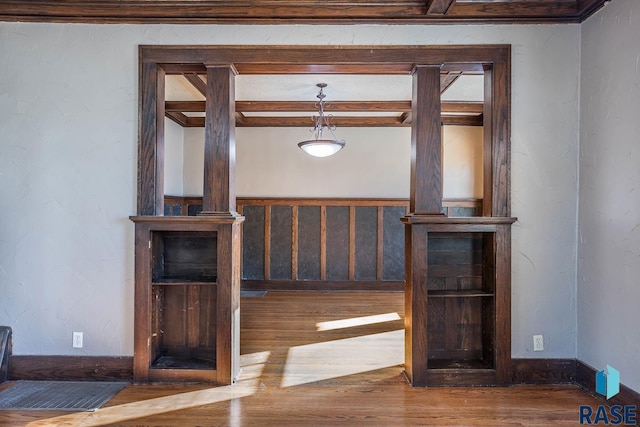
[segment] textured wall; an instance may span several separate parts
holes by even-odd
[[[138,44],[157,44],[449,44],[507,43],[513,45],[512,146],[513,215],[520,217],[513,234],[513,356],[518,357],[574,357],[576,353],[576,221],[580,30],[578,25],[494,26],[323,26],[263,26],[79,25],[0,23],[0,218],[0,323],[14,328],[14,349],[16,354],[132,355],[133,351],[133,226],[127,217],[135,213],[137,114]],[[545,353],[531,353],[531,334],[544,333],[547,340]],[[85,331],[85,349],[71,349],[71,331]]]
[[[640,300],[640,146],[638,139],[640,132],[640,4],[637,0],[614,0],[582,26],[581,104],[579,223],[579,253],[577,290],[578,302],[578,358],[596,369],[603,369],[607,363],[621,371],[621,382],[640,392],[640,368],[638,364],[640,353],[640,311],[638,307]]]

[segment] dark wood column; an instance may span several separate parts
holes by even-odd
[[[510,131],[510,85],[511,73],[509,61],[500,61],[484,69],[484,109],[483,116],[484,138],[483,150],[484,162],[483,171],[484,175],[483,192],[483,216],[491,216],[510,217],[510,143],[509,139]]]
[[[139,94],[140,100],[140,120],[138,154],[138,198],[137,209],[138,215],[163,215],[164,211],[164,102],[165,73],[163,69],[154,63],[141,63],[140,68]]]
[[[440,81],[440,65],[415,66],[413,78],[412,113],[410,204],[409,215],[442,215],[442,151],[441,128]]]
[[[203,215],[216,215],[237,216],[236,209],[234,178],[235,156],[235,84],[234,80],[237,73],[233,65],[207,65],[207,76],[205,134],[204,174],[203,199]]]

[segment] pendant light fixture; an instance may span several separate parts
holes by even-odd
[[[316,86],[320,88],[319,92],[317,96],[319,100],[316,104],[318,111],[318,116],[314,117],[315,123],[315,127],[309,130],[313,133],[313,139],[308,140],[298,143],[299,147],[308,154],[315,157],[326,157],[335,154],[345,146],[345,141],[337,139],[334,133],[336,126],[330,125],[329,121],[331,115],[325,117],[324,110],[324,98],[327,96],[323,93],[323,89],[328,85],[325,83],[318,83]],[[323,134],[326,130],[330,133],[331,139],[323,139]]]

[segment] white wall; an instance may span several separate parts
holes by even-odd
[[[520,218],[513,231],[513,356],[518,357],[576,357],[576,214],[578,135],[579,25],[499,26],[318,26],[88,25],[0,23],[0,35],[0,205],[0,323],[14,328],[14,354],[52,354],[131,355],[133,351],[133,227],[127,216],[135,214],[137,121],[138,44],[346,44],[367,45],[508,43],[513,45],[512,143],[512,212]],[[547,352],[533,354],[531,334],[545,333]],[[85,349],[71,349],[71,331],[85,331]]]
[[[236,128],[236,191],[238,196],[271,197],[343,197],[408,198],[410,179],[410,128],[338,128],[335,136],[346,141],[346,147],[335,155],[327,158],[313,158],[298,148],[297,143],[310,137],[308,128]],[[444,161],[445,165],[443,183],[445,197],[482,197],[482,127],[445,126],[443,131]],[[204,128],[185,128],[184,183],[185,195],[203,195]]]
[[[640,368],[638,364],[640,352],[640,281],[640,145],[637,140],[640,132],[640,3],[636,0],[616,0],[585,22],[582,28],[581,103],[580,162],[578,295],[578,358],[598,370],[608,364],[621,371],[621,382],[640,392]]]

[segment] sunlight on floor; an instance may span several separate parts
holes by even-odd
[[[397,312],[353,318],[330,321],[316,323],[317,331],[325,331],[360,326],[393,321],[402,319]]]
[[[404,364],[404,330],[394,331],[351,338],[318,343],[293,347],[289,349],[284,369],[281,387],[288,387],[361,373]],[[345,362],[354,361],[350,364]]]
[[[173,411],[191,408],[251,396],[258,390],[258,381],[271,352],[266,351],[241,356],[241,363],[242,369],[239,381],[233,386],[214,387],[203,390],[185,393],[102,408],[94,412],[87,412],[75,413],[47,419],[35,421],[27,425],[31,427],[56,426],[99,426],[141,418]]]

